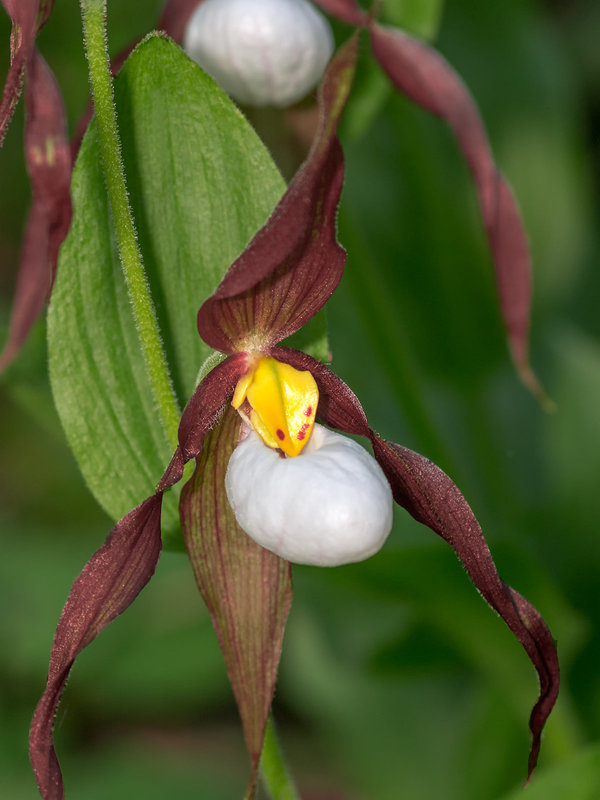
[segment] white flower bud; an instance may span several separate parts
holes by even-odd
[[[392,497],[389,485],[380,467],[371,455],[356,442],[316,424],[310,440],[300,455],[286,459],[265,444],[252,429],[230,457],[225,483],[228,498],[239,525],[257,543],[291,562],[321,566],[335,566],[363,560],[374,554],[383,546],[392,526]]]
[[[220,84],[223,89],[239,102],[256,106],[271,105],[283,107],[290,105],[303,97],[318,84],[333,51],[333,38],[328,22],[307,0],[204,0],[192,15],[184,36],[183,46],[187,53]]]

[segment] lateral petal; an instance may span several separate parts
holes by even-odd
[[[344,168],[343,156],[336,134],[337,125],[351,87],[357,55],[356,34],[334,57],[325,75],[319,94],[320,122],[310,153],[268,221],[230,268],[212,297],[205,302],[198,313],[198,329],[203,340],[212,347],[223,352],[264,349],[295,332],[321,309],[339,283],[345,264],[345,252],[336,241],[336,212],[342,185]]]
[[[426,458],[397,444],[385,441],[371,431],[370,435],[375,456],[390,482],[395,500],[416,519],[430,528],[448,542],[459,558],[477,588],[491,607],[495,609],[521,643],[537,671],[540,684],[540,694],[530,716],[530,726],[532,741],[528,765],[528,780],[535,768],[540,747],[542,729],[555,703],[559,689],[560,671],[555,643],[545,622],[537,610],[523,597],[500,579],[481,529],[467,502],[451,479],[438,467]]]
[[[244,356],[228,358],[210,372],[200,384],[184,413],[188,416],[180,431],[180,442],[154,494],[119,521],[104,544],[90,560],[73,585],[58,625],[51,653],[47,685],[33,717],[30,738],[30,757],[43,800],[62,800],[64,793],[61,773],[53,744],[52,728],[56,709],[75,658],[113,619],[127,609],[153,575],[161,548],[161,533],[160,520],[163,492],[181,479],[187,461],[200,454],[206,432],[217,423],[245,365]]]
[[[479,523],[459,489],[443,471],[425,457],[381,438],[369,428],[364,412],[357,398],[343,382],[321,363],[303,353],[280,347],[272,351],[273,356],[300,369],[310,369],[318,385],[320,397],[318,418],[328,425],[346,432],[368,436],[372,443],[375,456],[390,483],[395,501],[411,514],[415,519],[430,528],[449,544],[463,564],[473,582],[490,606],[495,609],[521,643],[538,673],[541,693],[529,717],[532,740],[528,766],[528,779],[535,768],[540,746],[541,732],[558,696],[560,673],[556,646],[547,625],[537,610],[523,597],[500,579]]]
[[[57,705],[76,657],[113,619],[126,610],[153,575],[161,549],[160,515],[162,499],[162,492],[153,495],[133,510],[116,525],[107,540],[90,560],[74,583],[59,622],[51,653],[47,685],[34,714],[30,735],[30,757],[40,792],[44,800],[62,800],[64,792],[61,772],[53,744],[53,725]]]

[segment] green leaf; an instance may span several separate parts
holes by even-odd
[[[424,39],[430,40],[435,37],[441,21],[444,0],[387,0],[383,5],[381,17],[383,22],[399,27]]]
[[[115,97],[126,176],[139,242],[179,403],[183,407],[194,388],[199,369],[211,351],[197,335],[196,316],[199,306],[214,290],[225,271],[269,215],[286,185],[264,146],[238,110],[210,78],[167,38],[153,34],[136,48],[115,81]],[[92,493],[115,520],[152,493],[172,454],[154,409],[154,404],[116,248],[114,226],[110,215],[93,121],[83,141],[73,176],[74,219],[68,239],[63,246],[49,314],[48,333],[50,373],[55,402],[70,445]],[[179,543],[177,508],[174,499],[166,498],[163,520],[169,546]]]

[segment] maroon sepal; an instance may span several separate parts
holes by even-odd
[[[75,658],[110,621],[126,610],[153,575],[161,549],[160,517],[162,493],[157,493],[146,500],[118,523],[104,544],[90,560],[74,583],[59,622],[52,648],[47,685],[34,714],[30,735],[30,757],[40,792],[44,800],[62,800],[64,793],[62,777],[53,743],[52,729],[57,706]]]
[[[466,500],[448,476],[427,458],[396,444],[384,441],[369,428],[363,409],[352,391],[324,365],[307,355],[287,348],[274,348],[271,355],[299,369],[310,370],[318,385],[320,396],[317,417],[326,424],[345,432],[367,436],[371,440],[375,457],[382,468],[391,486],[395,501],[405,509],[417,520],[430,528],[448,542],[461,561],[475,585],[492,608],[496,610],[521,643],[538,673],[540,684],[540,696],[531,713],[530,722],[532,741],[528,767],[528,779],[534,770],[539,752],[542,729],[555,703],[559,688],[560,671],[555,643],[547,626],[540,614],[525,598],[501,581],[480,527]]]
[[[396,87],[417,104],[446,121],[455,134],[475,181],[482,214],[493,259],[501,309],[513,357],[523,380],[541,400],[545,396],[530,368],[528,358],[528,341],[531,294],[531,261],[528,243],[522,220],[510,187],[495,165],[482,121],[475,103],[461,79],[441,55],[426,44],[396,29],[382,27],[373,22],[370,26],[373,53]]]
[[[24,237],[8,340],[0,357],[0,371],[7,366],[23,344],[33,324],[42,312],[49,297],[55,274],[59,248],[67,234],[72,216],[70,193],[71,161],[67,137],[65,112],[58,86],[44,59],[34,50],[28,64],[26,92],[27,120],[25,132],[25,155],[33,189],[32,204]]]
[[[336,211],[343,180],[344,165],[342,152],[336,136],[337,125],[352,83],[357,54],[357,40],[355,35],[336,55],[328,68],[319,93],[320,122],[311,151],[270,218],[230,268],[214,294],[202,306],[198,315],[198,330],[205,342],[217,350],[228,353],[244,350],[264,349],[294,333],[323,306],[339,283],[345,264],[345,252],[336,241]]]
[[[244,533],[237,523],[226,496],[225,475],[230,457],[239,440],[240,417],[230,408],[225,413],[216,429],[208,434],[193,477],[184,487],[180,502],[180,513],[185,542],[199,589],[211,614],[242,720],[245,738],[252,765],[252,773],[246,797],[253,796],[266,725],[272,701],[281,651],[284,629],[292,598],[291,565],[258,545]]]

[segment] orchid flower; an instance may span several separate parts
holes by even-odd
[[[105,626],[128,607],[153,575],[161,551],[161,508],[164,493],[182,478],[186,463],[195,458],[196,471],[181,493],[180,515],[185,541],[198,586],[211,612],[240,712],[252,767],[247,797],[252,797],[276,677],[286,619],[291,601],[291,565],[287,559],[332,564],[366,557],[383,544],[389,530],[390,495],[415,518],[444,538],[458,555],[477,588],[522,643],[540,678],[540,695],[531,716],[532,745],[529,760],[529,776],[536,765],[542,729],[557,697],[559,671],[555,646],[546,624],[532,604],[500,580],[477,520],[453,481],[426,458],[382,438],[370,428],[357,396],[329,368],[311,356],[280,344],[323,308],[341,280],[346,254],[336,239],[336,215],[345,165],[335,130],[350,90],[358,44],[355,36],[333,58],[319,92],[320,123],[309,155],[268,221],[232,265],[213,294],[198,312],[198,332],[223,359],[202,378],[183,412],[178,433],[179,444],[154,493],[121,519],[75,581],[60,619],[51,652],[47,685],[33,717],[29,751],[41,795],[48,800],[63,798],[62,776],[53,744],[53,723],[58,702],[76,657]],[[310,534],[277,508],[277,480],[274,493],[265,499],[266,485],[254,470],[256,449],[270,461],[264,469],[265,482],[280,474],[278,461],[295,469],[288,498],[315,508],[310,480],[312,457],[331,445],[339,450],[332,457],[338,466],[361,461],[374,486],[354,517],[343,517],[349,496],[333,487],[324,493],[325,515],[330,497],[335,502],[334,521],[326,530],[336,541],[324,557],[316,544],[304,559],[303,541]],[[366,453],[348,456],[334,433],[319,427],[315,420],[335,431],[367,438],[377,463]],[[237,464],[246,446],[253,448],[249,467]],[[367,542],[361,541],[360,526],[367,524]]]
[[[55,279],[59,249],[69,230],[72,213],[69,189],[73,161],[92,115],[91,106],[81,120],[71,146],[68,140],[65,109],[59,88],[51,71],[35,46],[36,37],[51,15],[55,0],[1,0],[12,22],[11,45],[11,62],[0,102],[0,147],[12,117],[24,84],[26,107],[25,154],[32,185],[32,203],[24,235],[8,338],[0,355],[0,372],[8,367],[23,345],[32,327],[43,311],[49,299]],[[168,0],[157,26],[181,42],[185,23],[196,4],[196,0]],[[133,47],[129,47],[113,61],[113,71],[117,71]]]
[[[327,13],[341,21],[369,31],[373,55],[397,90],[421,107],[444,120],[454,133],[474,180],[493,261],[500,306],[514,363],[524,383],[549,411],[553,406],[529,365],[528,343],[531,294],[531,259],[527,238],[518,208],[509,185],[496,166],[478,109],[466,86],[442,55],[424,42],[399,29],[380,25],[375,19],[381,4],[376,2],[370,12],[363,11],[355,0],[313,0]],[[278,74],[289,72],[291,62],[296,59],[298,73],[304,76],[304,67],[300,55],[286,46],[291,28],[313,30],[310,46],[322,56],[327,54],[326,38],[321,29],[326,20],[311,17],[311,4],[305,0],[255,0],[246,10],[253,20],[242,19],[237,0],[199,0],[196,10],[190,18],[187,10],[181,15],[186,25],[184,47],[223,87],[233,98],[252,105],[283,105],[278,84]],[[303,78],[298,77],[298,91],[287,99],[288,104],[302,97]],[[248,36],[248,26],[256,29],[254,39]]]
[[[316,4],[334,18],[369,30],[373,54],[397,89],[419,105],[447,122],[453,131],[475,181],[480,206],[493,259],[499,299],[513,360],[524,382],[547,408],[553,407],[529,365],[528,343],[531,296],[531,259],[525,230],[509,184],[496,167],[476,104],[461,79],[441,55],[425,43],[400,30],[379,25],[372,14],[364,12],[354,0],[315,0]],[[71,167],[64,131],[64,112],[57,87],[45,66],[37,71],[44,85],[31,81],[31,108],[36,98],[46,97],[46,108],[53,113],[34,128],[31,111],[31,144],[28,148],[28,163],[34,187],[34,201],[24,241],[9,338],[0,359],[0,371],[7,366],[18,351],[45,304],[53,286],[58,250],[67,232],[72,214],[68,189]],[[13,55],[0,110],[0,144],[12,113],[29,60],[33,57],[35,36],[52,11],[52,0],[2,0],[14,23],[14,41],[20,42]],[[231,10],[237,16],[235,0],[217,3],[213,0],[168,0],[157,26],[179,43],[186,39],[193,56],[198,47],[205,55],[210,44],[204,32],[196,33],[198,20],[216,34],[227,25],[224,15]],[[307,67],[307,79],[300,84],[307,89],[314,84],[329,55],[329,35],[319,19],[311,16],[308,26],[319,41],[315,46],[320,68]],[[282,24],[296,28],[307,18],[306,10],[293,14],[277,12]],[[35,153],[44,151],[46,139],[54,141],[52,152],[57,154],[52,163],[42,166]],[[81,121],[71,149],[74,156],[91,117],[91,107]],[[116,71],[131,50],[130,46],[112,62]],[[218,79],[225,67],[222,56],[215,75]],[[262,40],[256,44],[262,62],[264,49]],[[234,62],[228,71],[240,71]],[[273,18],[273,8],[266,11]]]

